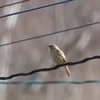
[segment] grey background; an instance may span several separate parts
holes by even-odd
[[[58,34],[29,41],[11,45],[0,48],[0,76],[8,76],[15,73],[26,72],[36,69],[46,67],[53,67],[54,65],[50,58],[47,46],[53,43],[59,46],[64,52],[67,58],[67,61],[77,61],[85,58],[90,56],[99,55],[100,53],[100,24],[96,25],[71,31]],[[35,36],[46,34],[57,31],[74,27],[98,21],[100,21],[100,0],[75,0],[75,1],[68,3],[55,6],[47,8],[26,13],[15,16],[0,19],[0,44],[2,44],[22,39],[29,38]],[[100,90],[99,84],[91,84],[73,85],[69,84],[65,85],[48,85],[0,85],[0,100],[100,100]],[[83,64],[70,67],[71,77],[67,77],[65,70],[61,68],[57,70],[48,72],[40,73],[25,77],[20,77],[14,78],[7,81],[15,81],[22,80],[20,81],[31,80],[39,80],[43,81],[58,80],[84,80],[99,79],[100,71],[99,63],[100,64],[99,60],[93,60]],[[58,0],[32,0],[25,3],[7,7],[0,9],[0,15],[11,13],[30,8],[50,3],[57,1]],[[16,2],[19,0],[0,0],[0,5],[4,5],[10,3]]]

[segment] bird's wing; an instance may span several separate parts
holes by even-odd
[[[63,52],[58,50],[57,49],[57,54],[61,57],[64,62],[66,62],[66,58]]]

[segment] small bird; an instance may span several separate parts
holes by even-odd
[[[54,44],[53,44],[49,46],[48,46],[50,50],[50,54],[52,59],[54,62],[54,63],[59,64],[65,64],[67,62],[66,59],[66,58],[63,52]],[[69,70],[68,66],[64,66],[65,69],[68,76],[71,76],[70,70]]]

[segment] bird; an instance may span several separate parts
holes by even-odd
[[[68,61],[66,61],[66,57],[62,50],[58,48],[60,47],[56,46],[58,45],[52,44],[48,46],[50,50],[50,52],[51,58],[54,63],[58,65],[60,64],[64,64]],[[69,66],[64,66],[65,69],[68,76],[71,76],[71,73],[68,67]]]

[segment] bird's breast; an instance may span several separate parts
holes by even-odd
[[[54,63],[58,64],[62,64],[63,62],[62,58],[58,55],[56,51],[50,51],[50,53],[51,57],[54,62]]]

